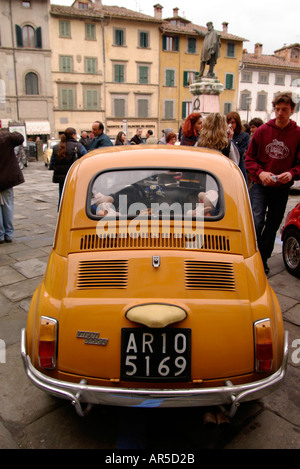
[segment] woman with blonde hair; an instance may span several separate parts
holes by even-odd
[[[213,113],[215,114],[210,114],[206,117],[202,126],[201,133],[198,141],[196,146],[206,148],[215,149],[219,151],[224,155],[228,157],[238,165],[239,163],[239,153],[233,142],[228,138],[227,126],[226,122],[225,117],[218,113]]]

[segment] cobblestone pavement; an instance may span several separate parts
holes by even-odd
[[[13,243],[0,245],[0,339],[5,342],[5,363],[0,363],[0,449],[26,448],[31,449],[103,449],[142,448],[172,450],[184,449],[194,451],[204,448],[249,449],[300,448],[300,393],[299,388],[300,366],[292,362],[293,341],[300,338],[300,282],[286,272],[282,261],[280,240],[278,239],[270,264],[269,280],[277,295],[282,308],[286,328],[289,332],[290,353],[286,382],[278,391],[259,401],[242,405],[230,424],[203,425],[204,409],[129,409],[96,406],[85,419],[78,417],[70,403],[47,395],[33,386],[25,375],[20,355],[20,329],[25,327],[31,296],[41,280],[52,244],[57,215],[58,186],[51,183],[52,175],[42,162],[31,162],[24,170],[26,183],[15,188],[15,237]],[[300,193],[290,195],[288,210],[300,200]]]

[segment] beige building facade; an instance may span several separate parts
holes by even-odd
[[[51,70],[51,50],[49,40],[49,14],[50,4],[49,0],[1,0],[0,7],[1,20],[0,27],[0,61],[1,65],[0,76],[0,119],[3,127],[7,127],[10,123],[20,123],[26,125],[27,135],[34,139],[38,136],[45,140],[54,128],[53,101]]]

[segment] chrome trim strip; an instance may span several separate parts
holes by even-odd
[[[288,334],[286,330],[284,336],[283,359],[281,367],[272,375],[259,381],[235,386],[228,380],[225,386],[220,387],[196,389],[161,389],[138,389],[122,388],[88,385],[83,379],[79,384],[54,379],[46,376],[34,368],[26,351],[26,331],[22,328],[21,341],[21,353],[28,378],[40,389],[57,397],[70,400],[75,407],[78,414],[83,417],[86,413],[82,407],[82,403],[89,404],[96,404],[122,406],[145,407],[187,407],[232,404],[229,413],[230,418],[234,416],[240,403],[261,398],[266,394],[275,390],[279,387],[285,377],[288,357]]]

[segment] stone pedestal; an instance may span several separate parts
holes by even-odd
[[[220,112],[220,102],[219,97],[224,89],[224,85],[215,77],[212,78],[208,77],[202,77],[197,79],[194,83],[190,85],[190,91],[193,96],[192,104],[193,108],[193,112],[201,112],[201,114],[206,115],[212,113]]]

